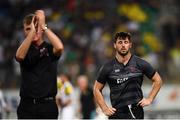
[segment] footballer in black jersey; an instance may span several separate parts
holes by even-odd
[[[144,118],[144,114],[143,107],[151,104],[153,100],[158,92],[161,86],[162,82],[160,75],[158,73],[149,63],[135,55],[132,55],[130,51],[131,45],[132,47],[131,37],[130,33],[122,32],[115,34],[115,36],[114,47],[116,51],[116,53],[115,58],[111,60],[101,67],[94,86],[94,95],[98,104],[106,115],[108,115],[110,119],[132,119],[130,118],[138,119],[142,119]],[[143,93],[141,87],[143,82],[143,78],[144,74],[146,76],[153,81],[153,87],[150,93],[147,98],[143,98]],[[102,90],[107,81],[110,88],[110,98],[112,106],[112,107],[107,106],[102,95]]]

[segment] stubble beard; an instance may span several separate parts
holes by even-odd
[[[129,50],[128,50],[125,52],[117,51],[117,52],[119,55],[124,57],[125,56],[129,53]]]

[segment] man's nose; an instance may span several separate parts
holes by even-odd
[[[126,43],[122,42],[122,46],[125,46],[125,44]]]

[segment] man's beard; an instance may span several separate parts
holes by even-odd
[[[129,50],[125,52],[117,51],[119,55],[124,56],[126,56],[129,52]]]

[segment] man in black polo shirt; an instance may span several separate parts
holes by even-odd
[[[160,76],[156,70],[154,70],[150,64],[137,56],[131,54],[130,49],[132,46],[131,36],[130,33],[122,32],[118,32],[120,33],[116,33],[114,41],[114,47],[116,51],[115,58],[108,62],[101,68],[94,86],[94,95],[96,100],[98,104],[101,108],[104,113],[111,119],[142,119],[144,118],[144,114],[143,107],[151,104],[161,87],[162,83],[161,77]],[[152,80],[153,84],[152,88],[147,98],[143,98],[143,93],[141,89],[142,84],[143,80],[143,75],[146,75],[148,78]],[[102,89],[103,89],[106,82],[107,82],[110,88],[110,96],[112,107],[107,106],[104,99],[102,95]]]
[[[53,118],[53,119],[58,117],[58,110],[57,106],[55,102],[55,98],[57,91],[57,84],[56,80],[57,76],[57,62],[61,55],[63,51],[63,45],[60,39],[49,29],[47,27],[45,23],[45,16],[43,10],[38,10],[33,14],[26,15],[23,21],[25,36],[24,40],[19,47],[16,53],[16,60],[20,63],[22,79],[20,89],[20,95],[21,99],[17,111],[17,115],[19,119],[26,118]],[[50,43],[43,41],[43,34],[47,37]]]

